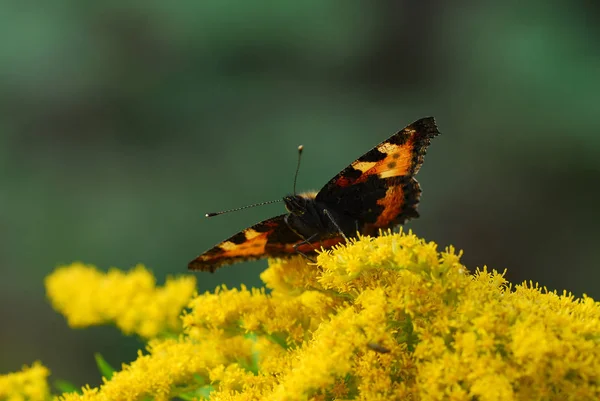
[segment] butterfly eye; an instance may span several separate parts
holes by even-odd
[[[306,211],[306,207],[304,199],[298,196],[284,196],[284,202],[285,206],[289,213],[299,216],[303,215]]]

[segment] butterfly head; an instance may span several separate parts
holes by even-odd
[[[289,213],[299,216],[301,216],[306,213],[308,205],[309,199],[299,195],[291,195],[283,197],[283,200],[286,208]]]

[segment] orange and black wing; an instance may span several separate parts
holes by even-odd
[[[378,229],[391,227],[402,223],[411,218],[418,217],[417,206],[420,197],[421,189],[414,177],[421,166],[431,139],[439,134],[434,118],[428,117],[412,123],[362,156],[328,182],[316,196],[316,200],[339,212],[355,219],[361,232],[365,234],[375,234]]]
[[[268,257],[279,257],[292,256],[299,253],[308,255],[323,247],[327,248],[343,241],[343,237],[336,237],[310,243],[306,243],[296,233],[291,230],[285,221],[285,214],[261,222],[240,232],[200,255],[190,262],[188,266],[189,270],[197,270],[214,272],[218,267],[244,261],[260,259]]]

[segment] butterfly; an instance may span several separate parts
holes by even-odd
[[[189,263],[189,269],[214,272],[219,267],[243,261],[260,259],[268,257],[287,257],[299,254],[309,257],[321,248],[327,249],[358,235],[377,235],[380,229],[385,229],[400,225],[410,219],[419,217],[417,210],[421,192],[420,185],[414,177],[419,171],[431,139],[440,134],[433,116],[417,120],[378,145],[352,163],[329,181],[320,191],[295,194],[282,197],[287,213],[270,218],[245,229],[203,253]]]

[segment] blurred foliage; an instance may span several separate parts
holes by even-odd
[[[52,312],[44,297],[43,277],[59,264],[79,260],[102,266],[132,266],[141,261],[161,277],[185,271],[188,260],[239,229],[283,210],[276,204],[204,221],[203,213],[281,197],[291,190],[297,144],[306,145],[298,187],[315,190],[358,156],[405,125],[425,115],[435,115],[443,135],[434,141],[419,177],[424,190],[419,218],[408,225],[419,235],[444,245],[451,243],[465,249],[464,263],[471,269],[486,263],[493,269],[509,268],[509,281],[534,280],[550,287],[599,297],[597,255],[600,190],[600,97],[599,4],[533,1],[517,7],[510,3],[421,1],[340,2],[334,1],[281,2],[218,0],[167,2],[131,0],[88,3],[66,0],[42,5],[9,1],[0,5],[0,183],[0,316],[1,372],[12,371],[39,358],[53,370],[53,379],[70,378],[77,384],[98,384],[93,353],[100,352],[112,366],[134,359],[138,344],[134,338],[124,345],[114,328],[69,331],[63,319]],[[198,274],[199,290],[213,289],[218,283],[256,285],[265,261],[232,266],[213,275]]]

